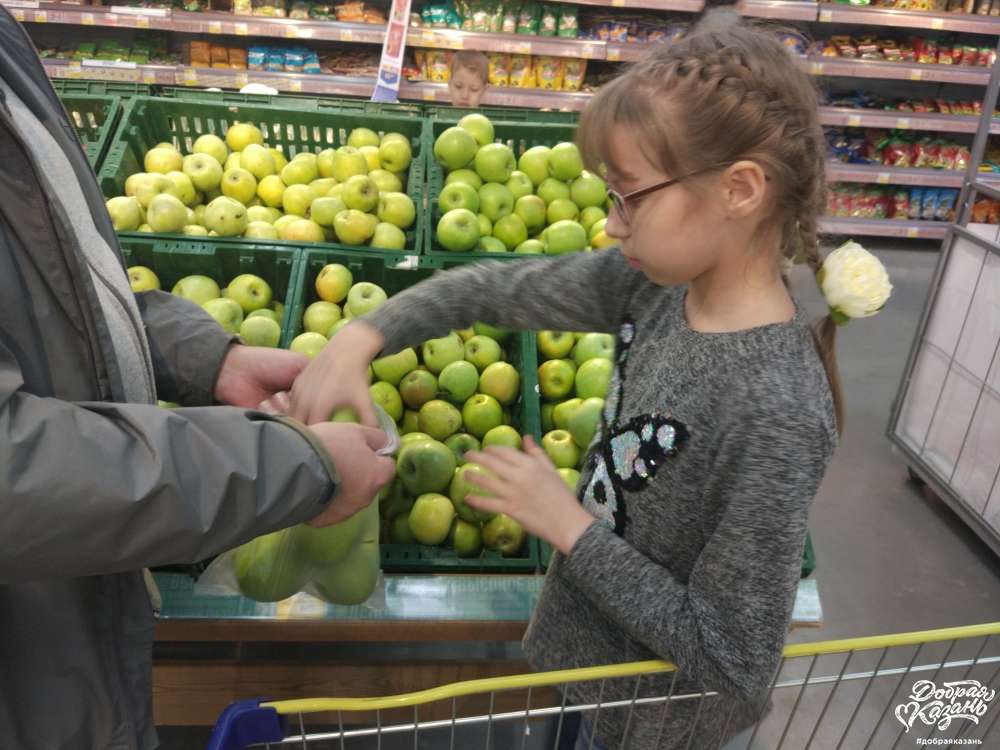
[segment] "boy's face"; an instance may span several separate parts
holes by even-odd
[[[452,106],[469,107],[478,107],[483,94],[486,88],[486,83],[476,71],[461,67],[457,67],[452,73],[449,83],[449,88]]]

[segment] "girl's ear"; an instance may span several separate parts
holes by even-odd
[[[735,163],[726,169],[722,177],[722,184],[725,208],[730,217],[736,219],[742,219],[755,213],[765,201],[767,178],[763,170],[759,164],[753,161],[743,160]]]

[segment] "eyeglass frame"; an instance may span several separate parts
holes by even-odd
[[[731,166],[731,163],[723,163],[692,172],[677,178],[673,178],[624,194],[608,187],[607,192],[612,201],[612,205],[626,225],[631,225],[631,213],[628,206],[628,201],[638,199],[667,188],[687,179],[713,170]]]

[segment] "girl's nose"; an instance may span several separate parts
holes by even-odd
[[[612,207],[608,216],[605,227],[605,231],[609,237],[620,239],[626,239],[630,234],[630,229],[627,223],[621,217],[620,213],[616,208]]]

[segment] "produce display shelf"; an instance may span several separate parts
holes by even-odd
[[[260,104],[291,108],[349,110],[374,114],[403,114],[413,117],[422,117],[424,108],[422,104],[408,103],[382,103],[359,98],[327,97],[290,94],[273,95],[197,89],[182,87],[164,87],[158,92],[158,96],[196,101],[223,102],[229,104]]]
[[[936,132],[967,133],[976,133],[980,117],[968,115],[950,115],[931,113],[912,113],[889,110],[863,110],[823,106],[819,110],[821,124],[829,126],[870,127],[906,130],[920,130]],[[1000,120],[994,118],[991,127],[991,133],[1000,133]]]
[[[54,88],[59,96],[81,94],[107,96],[114,96],[122,100],[128,99],[137,96],[148,96],[152,94],[151,87],[147,84],[123,82],[119,83],[106,81],[78,80],[64,78],[50,79]]]
[[[884,8],[844,5],[837,3],[820,3],[817,20],[822,23],[869,25],[887,27],[937,30],[974,33],[988,35],[1000,35],[1000,18],[991,16],[925,12]]]
[[[938,187],[962,187],[964,172],[957,170],[928,169],[889,167],[877,165],[845,164],[838,162],[830,162],[827,167],[826,176],[828,182],[847,182]]]
[[[819,222],[819,231],[824,234],[851,236],[872,236],[917,239],[944,239],[951,225],[947,222],[899,220],[889,219],[871,219],[824,217]]]
[[[42,64],[48,76],[53,79],[61,79],[154,85],[176,85],[178,67],[168,65],[140,65],[133,63],[98,61],[78,61],[43,59]]]
[[[517,34],[483,33],[450,29],[410,28],[407,35],[407,46],[436,48],[530,55],[539,55],[602,60],[606,58],[606,43],[602,41]]]
[[[90,94],[65,93],[60,94],[60,98],[81,141],[91,166],[95,171],[99,168],[101,160],[108,146],[122,110],[121,101],[117,96]]]
[[[916,64],[829,57],[811,57],[804,60],[810,74],[816,76],[864,78],[871,79],[919,81],[987,86],[989,80],[991,68],[985,67],[928,64]]]

